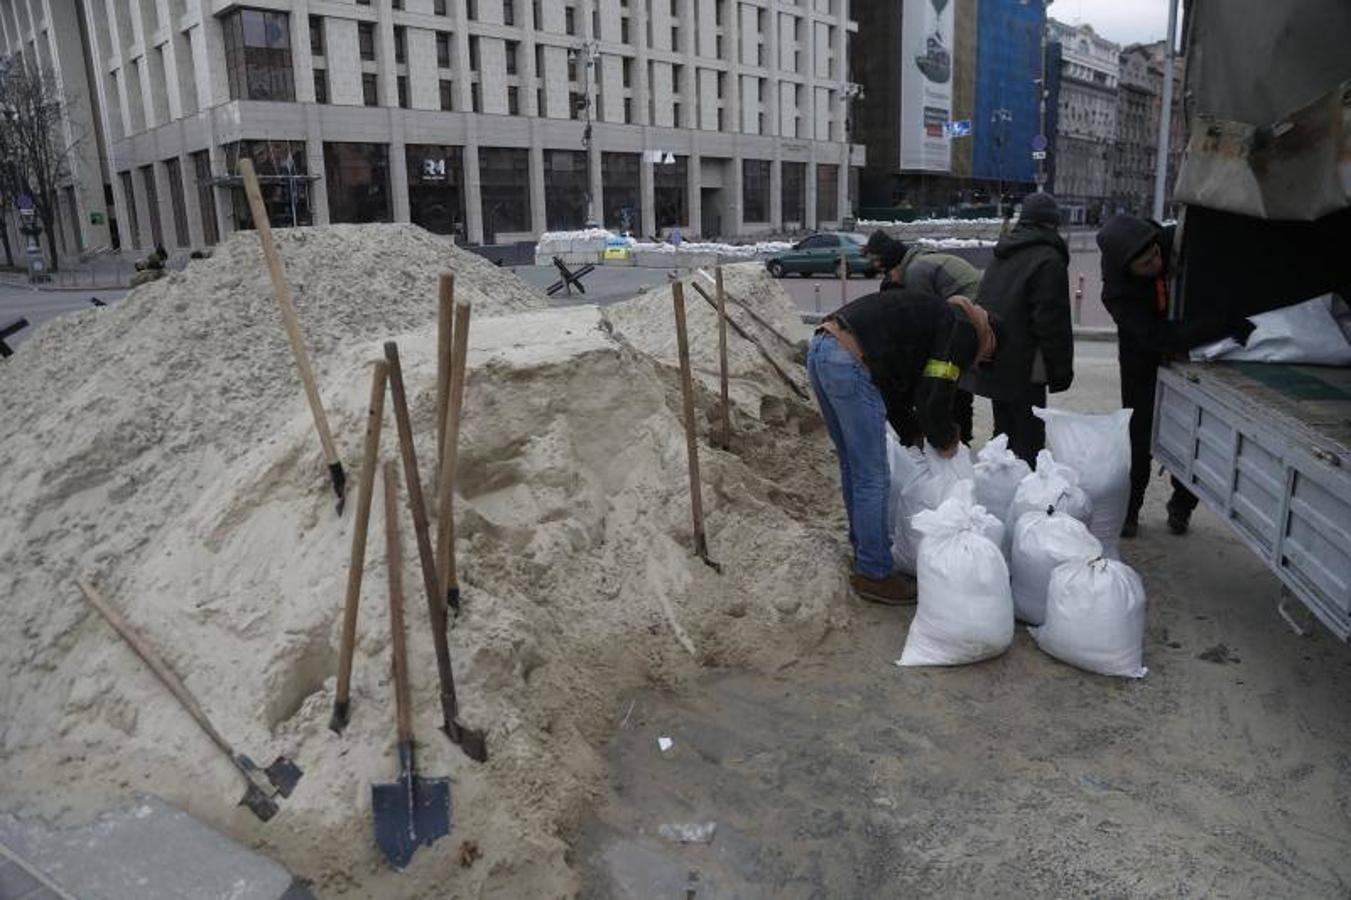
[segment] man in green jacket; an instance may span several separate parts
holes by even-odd
[[[974,301],[978,300],[982,274],[975,266],[958,256],[925,250],[922,246],[907,244],[891,237],[878,229],[870,237],[863,249],[864,255],[870,257],[873,268],[884,273],[879,290],[904,289],[926,292],[947,300],[956,295],[965,296]]]

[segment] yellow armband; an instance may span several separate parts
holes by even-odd
[[[961,377],[961,371],[959,367],[950,362],[934,359],[930,359],[926,364],[923,370],[923,377],[945,380],[956,381]]]

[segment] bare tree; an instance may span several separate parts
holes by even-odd
[[[9,182],[13,197],[25,192],[32,200],[33,208],[46,233],[48,253],[52,271],[59,269],[56,235],[60,188],[71,180],[81,136],[74,133],[65,112],[68,101],[62,96],[57,79],[49,68],[38,68],[24,59],[14,59],[0,74],[0,111],[4,118],[2,146],[5,155],[0,160],[0,167],[9,170],[0,180]]]

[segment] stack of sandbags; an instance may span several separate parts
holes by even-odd
[[[974,479],[975,474],[968,447],[960,446],[954,456],[945,459],[927,442],[923,448],[905,448],[889,427],[887,431],[888,457],[890,468],[889,523],[892,530],[893,562],[897,569],[908,574],[915,574],[920,534],[913,524],[914,515],[924,511],[936,509],[960,481]]]
[[[1129,428],[1132,411],[1125,409],[1106,414],[1078,414],[1036,407],[1033,412],[1046,423],[1046,444],[1056,460],[1079,472],[1079,484],[1092,501],[1092,516],[1088,528],[1102,544],[1104,555],[1112,559],[1119,558],[1119,537],[1129,507],[1131,454]]]
[[[1032,625],[1041,625],[1045,618],[1048,587],[1053,573],[1059,566],[1067,562],[1092,560],[1102,555],[1101,544],[1081,521],[1050,506],[1046,511],[1034,510],[1023,514],[1015,525],[1010,566],[1012,591],[1016,618]]]
[[[1003,519],[1007,514],[1017,488],[1031,472],[1028,464],[1008,449],[1008,435],[1001,434],[992,438],[978,453],[974,468],[975,478],[975,501],[990,513]],[[1007,527],[1017,523],[1005,523]]]
[[[1148,673],[1143,661],[1143,643],[1145,623],[1145,594],[1141,580],[1134,570],[1119,561],[1100,558],[1063,563],[1054,571],[1048,585],[1045,624],[1028,630],[1044,652],[1071,665],[1104,675],[1138,678]]]
[[[1071,467],[1058,463],[1049,450],[1043,450],[1038,454],[1036,469],[1023,479],[1016,489],[1005,516],[1005,556],[1011,559],[1013,535],[1020,517],[1029,512],[1055,510],[1087,523],[1091,521],[1093,505],[1087,494],[1080,488],[1078,472]]]

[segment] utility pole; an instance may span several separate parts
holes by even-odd
[[[1166,41],[1162,106],[1153,201],[1153,218],[1162,222],[1165,212],[1165,200],[1170,156],[1173,85],[1175,74],[1175,52],[1178,0],[1170,0]]]
[[[1040,76],[1035,82],[1038,91],[1039,115],[1039,123],[1038,134],[1049,141],[1046,135],[1048,89],[1046,63],[1046,36],[1047,30],[1045,9],[1049,4],[1050,0],[1042,4],[1043,14],[1039,25],[1040,31],[1039,52]],[[1036,171],[1035,178],[1038,192],[1044,191],[1047,178],[1046,163],[1048,149],[1041,149],[1041,154],[1036,160]]]
[[[593,66],[599,55],[598,43],[599,35],[591,34],[589,38],[582,41],[577,48],[569,51],[569,57],[582,64],[584,93],[581,103],[584,120],[582,144],[586,160],[585,218],[584,228],[595,227],[598,222],[594,207],[594,198],[591,188],[593,181],[593,172],[591,148],[593,137],[591,75]],[[593,20],[589,6],[584,9],[583,28],[587,28]]]

